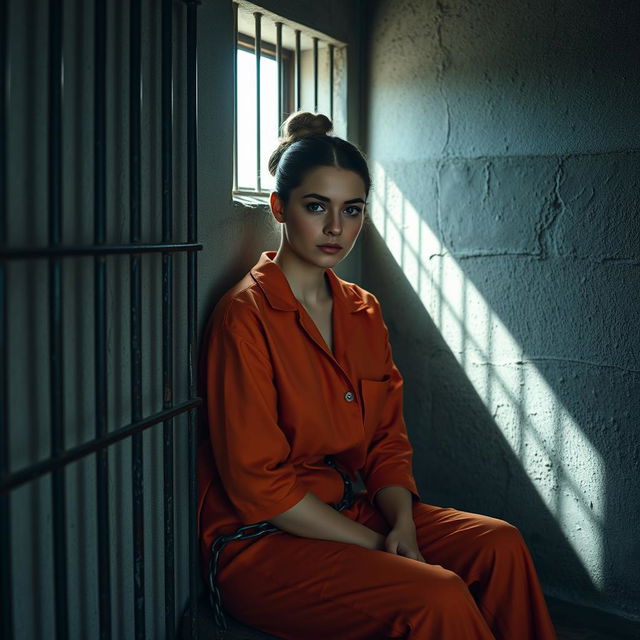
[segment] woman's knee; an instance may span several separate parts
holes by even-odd
[[[483,537],[483,546],[485,551],[493,551],[498,556],[506,554],[518,553],[526,544],[519,529],[512,524],[504,520],[498,519],[492,519],[491,525]]]
[[[467,586],[461,577],[454,572],[440,567],[430,567],[422,576],[409,582],[406,587],[406,592],[402,599],[405,604],[411,603],[411,607],[418,609],[444,613],[449,610],[455,610],[462,604],[467,601],[470,596]]]
[[[504,520],[500,519],[494,518],[494,526],[492,530],[492,538],[499,542],[506,544],[511,544],[520,545],[523,540],[520,530],[514,525]]]
[[[433,591],[429,594],[428,601],[433,602],[435,597],[435,601],[442,607],[457,607],[462,601],[466,601],[470,595],[466,584],[462,578],[454,572],[447,570],[443,570],[434,595]]]

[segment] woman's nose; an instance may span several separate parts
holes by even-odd
[[[334,235],[339,235],[342,231],[342,219],[339,211],[331,214],[326,226],[325,231]]]

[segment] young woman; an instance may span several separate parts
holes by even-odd
[[[284,137],[268,165],[277,182],[269,203],[282,232],[279,250],[264,252],[249,273],[220,299],[208,325],[204,374],[209,436],[199,450],[199,525],[205,574],[212,589],[212,603],[245,623],[282,638],[300,640],[410,638],[414,640],[552,640],[555,636],[531,558],[518,529],[502,520],[422,503],[412,473],[412,451],[402,413],[402,377],[393,361],[388,335],[377,297],[355,284],[342,280],[331,269],[350,253],[362,228],[371,183],[365,159],[355,145],[329,134],[332,123],[324,116],[301,112],[292,114],[283,125]],[[366,489],[354,495],[351,484],[359,472]]]

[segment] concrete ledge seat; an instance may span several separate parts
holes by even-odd
[[[215,622],[213,611],[209,602],[207,590],[203,591],[198,600],[198,637],[202,640],[215,640],[215,634],[218,628]],[[282,640],[278,637],[270,635],[249,627],[232,617],[227,612],[226,616],[228,623],[228,630],[224,636],[224,640]],[[178,637],[182,640],[190,640],[190,608],[188,605],[182,616]]]

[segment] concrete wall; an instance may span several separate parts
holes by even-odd
[[[396,359],[406,381],[406,416],[416,450],[415,471],[425,501],[503,517],[520,527],[532,551],[548,594],[640,619],[640,447],[637,434],[640,421],[640,243],[639,239],[640,79],[638,71],[640,7],[637,2],[556,1],[380,0],[370,3],[368,34],[368,152],[376,175],[372,206],[376,226],[366,235],[362,261],[362,283],[380,297],[390,329]]]

